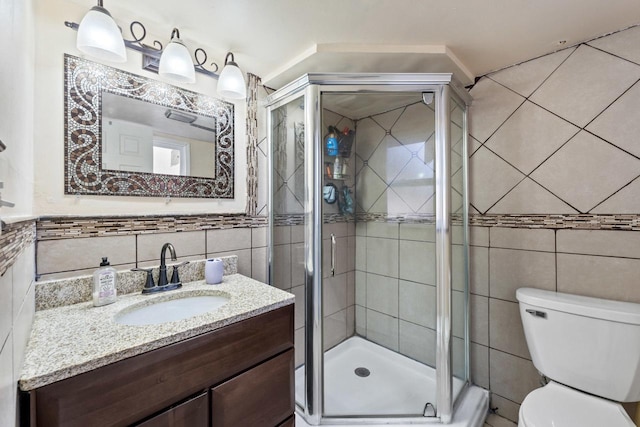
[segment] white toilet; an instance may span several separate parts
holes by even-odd
[[[516,293],[527,343],[535,368],[551,380],[547,385],[528,394],[521,405],[518,426],[523,427],[634,427],[635,425],[619,402],[635,402],[640,400],[640,304],[613,301],[521,287]]]

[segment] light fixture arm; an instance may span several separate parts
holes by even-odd
[[[139,21],[134,21],[128,26],[133,39],[131,40],[124,39],[125,47],[143,54],[143,63],[142,68],[150,71],[157,72],[159,60],[164,46],[159,40],[153,40],[153,46],[142,43],[147,35],[146,27]],[[195,59],[194,67],[195,71],[218,80],[219,76],[218,72],[219,68],[215,61],[207,65],[208,56],[205,50],[201,48],[197,48],[194,53]],[[69,28],[77,31],[79,27],[79,23],[65,21],[65,26]],[[179,29],[173,28],[171,35],[171,40],[176,36],[180,38]],[[103,0],[98,0],[98,7],[102,7]],[[233,54],[229,51],[227,58],[231,55],[233,63]],[[205,67],[213,67],[213,71],[206,68]],[[141,31],[141,35],[136,33]]]

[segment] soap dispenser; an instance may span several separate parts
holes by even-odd
[[[93,305],[96,307],[114,303],[116,300],[117,293],[116,288],[116,270],[112,267],[111,267],[107,257],[103,257],[99,269],[94,272],[93,277]]]

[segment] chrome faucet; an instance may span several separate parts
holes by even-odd
[[[166,250],[169,249],[171,257],[171,260],[176,261],[177,259],[175,250],[174,246],[170,243],[166,243],[162,246],[161,253],[161,262],[159,271],[158,286],[164,287],[168,284],[167,270],[166,263]]]

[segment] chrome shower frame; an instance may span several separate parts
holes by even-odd
[[[272,111],[298,98],[304,97],[305,129],[314,131],[305,133],[305,210],[304,214],[306,322],[305,333],[305,405],[296,404],[298,412],[310,425],[341,424],[381,424],[400,423],[415,424],[450,423],[456,405],[465,390],[461,390],[457,400],[453,398],[451,349],[452,343],[452,257],[450,147],[451,97],[461,106],[466,106],[463,118],[463,225],[466,290],[465,295],[465,388],[469,381],[469,343],[468,212],[468,151],[467,110],[472,97],[458,84],[451,74],[361,74],[313,73],[302,76],[267,97],[267,129],[269,153],[272,153],[271,122]],[[322,189],[323,180],[322,157],[321,95],[325,93],[353,93],[433,93],[435,100],[436,124],[435,156],[436,166],[436,296],[437,302],[436,361],[437,417],[396,416],[340,417],[324,416],[322,325]],[[274,219],[272,181],[272,154],[268,158],[269,195],[268,206],[270,228],[268,247],[269,282],[273,284],[272,251]]]

